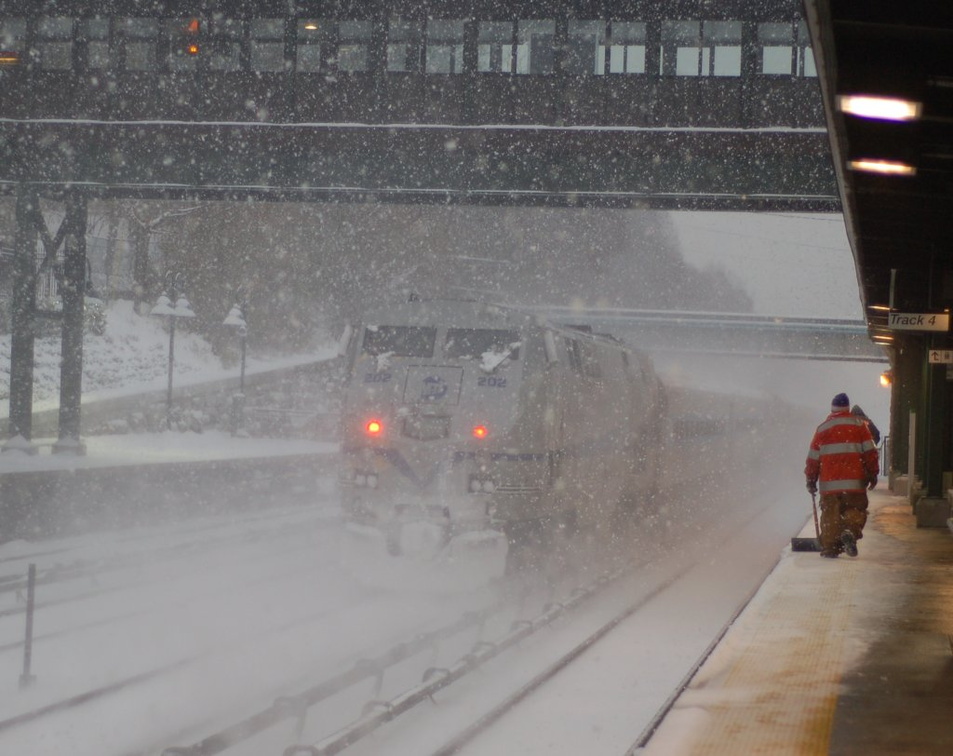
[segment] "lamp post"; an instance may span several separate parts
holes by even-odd
[[[169,316],[169,345],[168,374],[168,383],[166,409],[166,420],[167,428],[171,430],[172,424],[171,420],[172,408],[174,353],[175,322],[177,318],[190,318],[195,316],[190,304],[185,295],[181,290],[184,280],[181,273],[168,272],[165,277],[166,287],[149,313],[153,316]]]
[[[230,311],[223,322],[224,326],[235,328],[239,336],[241,353],[240,364],[240,376],[239,393],[232,398],[232,431],[234,435],[244,427],[244,384],[246,361],[246,349],[247,327],[245,316],[247,309],[247,302],[242,300],[231,307]]]

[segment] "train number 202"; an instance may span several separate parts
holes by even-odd
[[[482,386],[500,388],[506,387],[507,381],[506,377],[488,376],[478,377],[478,386]]]
[[[388,372],[376,372],[374,373],[366,373],[364,376],[364,383],[385,383],[390,381],[392,377],[392,374]]]

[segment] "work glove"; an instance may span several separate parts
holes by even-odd
[[[807,490],[813,495],[817,493],[817,485],[816,481],[812,480],[808,480],[806,484]]]
[[[867,480],[868,486],[868,490],[874,490],[878,483],[878,476],[872,476]]]

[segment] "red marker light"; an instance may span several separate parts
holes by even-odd
[[[365,428],[366,432],[370,435],[378,435],[382,432],[383,426],[381,422],[377,420],[371,420],[366,423]]]
[[[482,439],[488,436],[488,429],[482,425],[478,425],[473,427],[472,433],[475,438]]]

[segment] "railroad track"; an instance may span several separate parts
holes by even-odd
[[[385,701],[371,701],[365,707],[361,717],[329,736],[313,744],[294,744],[285,748],[281,756],[330,756],[341,752],[364,737],[425,701],[432,700],[437,693],[480,669],[484,664],[511,650],[596,596],[608,585],[645,567],[645,563],[637,563],[602,575],[587,585],[575,590],[561,602],[547,603],[536,617],[515,621],[506,632],[493,640],[479,640],[469,652],[448,667],[425,669],[420,683]],[[619,624],[683,575],[684,571],[671,577],[617,615],[538,674],[528,683],[507,697],[435,752],[433,756],[448,756],[479,735],[521,700],[539,688]],[[206,756],[203,751],[167,751],[162,756]]]
[[[677,568],[667,570],[649,585],[642,585],[630,601],[620,601],[613,612],[568,645],[561,647],[519,684],[484,695],[472,695],[480,684],[470,685],[467,693],[480,701],[477,716],[464,724],[455,723],[455,734],[445,738],[440,746],[425,749],[399,742],[391,744],[383,732],[366,748],[360,748],[361,741],[402,717],[418,710],[418,718],[400,728],[403,732],[448,729],[445,722],[432,726],[427,714],[437,711],[433,706],[419,713],[420,704],[435,701],[438,694],[467,679],[482,668],[493,663],[497,674],[509,664],[504,657],[519,646],[523,655],[532,655],[532,638],[561,620],[572,621],[567,615],[580,609],[583,603],[605,591],[614,583],[630,581],[651,565],[648,561],[631,564],[610,576],[605,576],[560,603],[548,606],[536,617],[516,623],[506,632],[493,639],[482,639],[454,663],[438,669],[427,669],[419,683],[406,688],[384,700],[369,701],[359,717],[328,735],[289,745],[274,753],[284,756],[329,756],[353,748],[360,754],[374,753],[381,748],[393,747],[395,751],[429,753],[433,756],[448,756],[462,751],[493,729],[498,722],[566,672],[585,654],[627,621],[670,592],[679,590],[679,584],[704,567],[710,553],[705,551],[704,556],[675,563]],[[640,751],[675,701],[754,595],[760,583],[759,579],[740,599],[674,688],[658,696],[659,707],[636,738],[634,732],[627,753],[632,756]],[[471,708],[457,699],[449,706],[457,711]],[[755,519],[770,512],[768,507],[763,507],[754,515]],[[633,678],[639,677],[641,671],[636,666],[629,671]],[[725,531],[730,530],[736,523],[725,523]]]
[[[293,607],[308,591],[313,605],[297,607],[300,617],[278,617],[214,648],[155,657],[156,664],[116,665],[128,672],[30,708],[9,707],[0,727],[0,750],[28,746],[30,732],[47,729],[51,717],[97,721],[121,700],[123,709],[149,711],[157,730],[123,740],[123,745],[98,751],[109,756],[206,756],[226,752],[228,756],[293,754],[299,756],[335,753],[354,746],[358,754],[379,752],[394,731],[380,727],[403,716],[426,717],[432,708],[418,705],[430,698],[456,696],[523,653],[513,656],[514,648],[531,649],[584,616],[588,629],[597,613],[576,611],[595,598],[601,607],[606,593],[616,594],[636,574],[640,591],[610,617],[571,643],[561,644],[550,660],[478,712],[472,721],[442,728],[444,742],[430,744],[419,753],[452,753],[478,738],[507,713],[560,677],[583,654],[680,579],[692,564],[659,578],[653,560],[673,545],[657,533],[645,533],[638,544],[623,533],[621,551],[644,553],[645,559],[611,568],[584,586],[577,586],[580,574],[594,574],[595,563],[571,563],[557,581],[509,580],[471,600],[458,596],[435,603],[397,595],[386,598],[362,592],[356,585],[338,585],[345,579],[314,554],[305,570],[288,570],[289,593],[264,589],[242,613],[252,617],[263,595],[278,593],[272,606]],[[241,667],[266,668],[285,654],[270,646],[286,648],[293,658],[256,679],[238,696],[218,698]],[[167,618],[155,628],[164,635],[177,624]],[[338,592],[329,592],[314,582],[319,578]],[[464,610],[451,620],[450,605]],[[126,626],[116,617],[113,634]],[[738,526],[737,520],[722,524],[727,531]]]
[[[162,664],[136,674],[125,676],[108,684],[89,689],[4,720],[0,721],[0,732],[28,723],[59,712],[79,707],[83,704],[115,694],[134,686],[180,670],[204,658],[208,654],[196,654],[167,663]],[[258,634],[257,638],[251,639],[260,641],[276,634],[297,626],[315,622],[325,619],[331,614],[347,608],[346,606],[339,606],[331,609],[311,614],[270,628]],[[361,597],[353,602],[358,603],[365,598]]]
[[[297,745],[286,748],[286,754],[335,753],[449,685],[481,667],[484,662],[513,647],[595,596],[607,585],[638,566],[629,565],[609,573],[604,573],[587,585],[574,588],[559,601],[552,601],[552,585],[542,586],[530,579],[502,585],[498,598],[490,605],[478,610],[465,612],[461,617],[438,628],[409,638],[374,656],[358,660],[354,666],[294,694],[279,697],[270,705],[248,717],[186,746],[168,746],[161,751],[161,756],[213,756],[240,745],[267,729],[289,720],[296,721],[295,731],[301,734],[310,709],[364,682],[371,681],[373,689],[360,718],[339,730],[328,742],[317,746]],[[384,701],[379,698],[388,671],[415,659],[417,663],[417,677],[424,681],[396,699]],[[444,667],[436,664],[437,646],[467,633],[475,630],[478,636],[457,663]],[[494,625],[502,629],[494,638],[487,638],[486,629]],[[537,616],[526,616],[529,606],[537,606]]]

